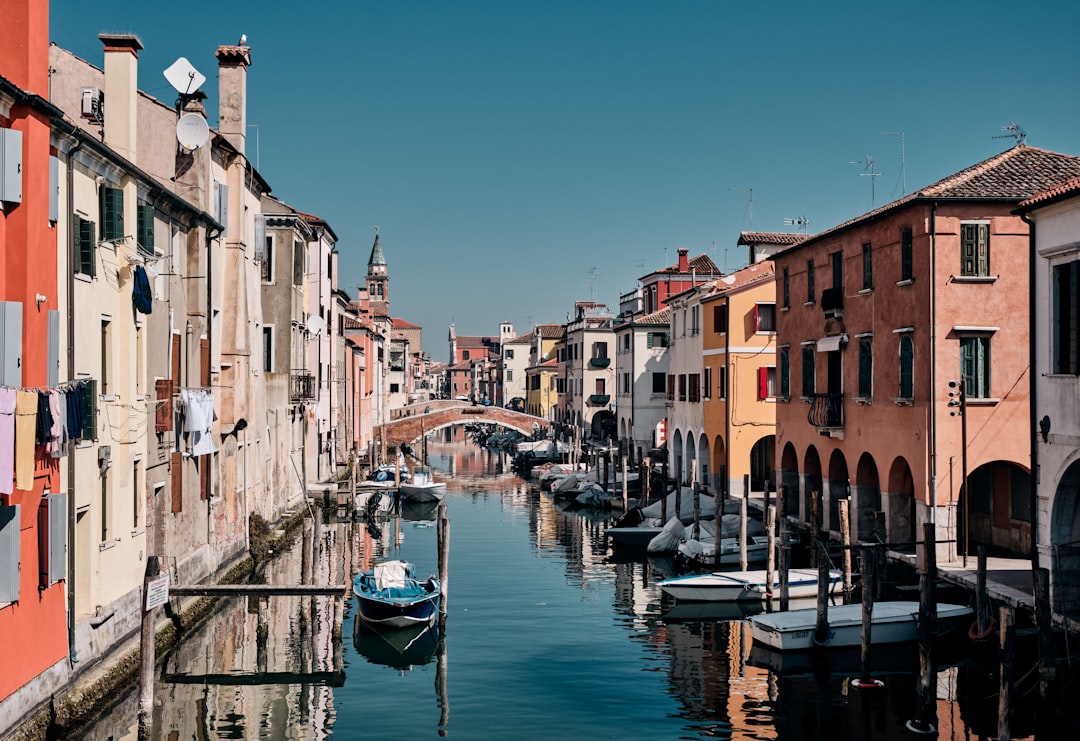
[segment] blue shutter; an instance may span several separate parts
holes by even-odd
[[[17,388],[22,387],[22,326],[23,304],[19,302],[3,301],[0,305],[0,351],[2,355],[0,359],[0,385]]]
[[[49,522],[48,584],[53,584],[66,578],[67,536],[67,521],[68,511],[66,494],[52,494],[48,496]]]
[[[17,601],[19,597],[20,541],[20,505],[0,506],[0,605]]]

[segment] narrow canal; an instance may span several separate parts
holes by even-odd
[[[155,698],[154,739],[414,739],[452,737],[463,739],[830,739],[974,739],[997,738],[997,679],[968,660],[945,659],[937,672],[936,735],[916,736],[906,725],[917,713],[918,679],[909,651],[890,658],[902,668],[880,675],[885,688],[871,691],[852,689],[847,682],[858,670],[839,666],[787,667],[779,674],[755,659],[746,622],[672,613],[655,583],[667,575],[668,564],[612,551],[605,538],[606,516],[561,512],[549,499],[502,471],[507,461],[464,442],[431,447],[430,463],[459,477],[446,496],[451,535],[446,630],[388,640],[357,625],[352,598],[336,609],[334,599],[273,597],[259,610],[258,600],[227,600],[213,618],[189,636],[159,672]],[[316,559],[305,564],[302,537],[271,566],[270,580],[296,584],[308,568],[316,580],[340,583],[382,558],[397,557],[414,563],[420,575],[437,570],[436,527],[420,512],[374,524],[334,520],[314,529]],[[133,690],[81,737],[87,739],[135,738],[136,698]],[[1021,658],[1012,738],[1033,738],[1031,659]],[[343,641],[333,641],[334,624],[341,619]],[[266,641],[256,640],[262,619]]]

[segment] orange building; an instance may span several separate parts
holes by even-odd
[[[777,397],[778,476],[787,489],[786,513],[809,522],[812,491],[822,492],[824,528],[839,530],[838,502],[848,500],[852,536],[863,540],[877,535],[910,549],[923,522],[935,522],[938,540],[981,543],[1007,554],[1031,553],[1028,319],[1029,226],[1013,211],[1024,198],[1080,172],[1080,158],[1020,145],[905,197],[810,238],[775,255],[779,386],[790,391]],[[950,380],[966,382],[966,439],[950,393]],[[939,558],[957,555],[954,542]]]
[[[31,0],[5,3],[0,31],[0,240],[0,318],[3,334],[0,383],[6,396],[18,393],[20,411],[32,397],[35,413],[39,395],[25,393],[57,384],[55,358],[49,355],[59,352],[56,202],[51,197],[56,191],[50,141],[52,120],[62,114],[48,103],[48,3]],[[16,477],[0,489],[0,668],[0,702],[24,685],[66,658],[68,648],[66,595],[68,514],[66,494],[61,491],[57,461],[42,447],[31,444],[32,463],[18,441],[27,429],[5,404],[4,415],[16,418],[15,446],[8,435],[0,433],[1,457],[14,456]]]

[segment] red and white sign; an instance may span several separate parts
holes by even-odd
[[[656,444],[658,447],[662,445],[666,442],[666,418],[659,421],[656,428]]]
[[[169,577],[167,573],[147,583],[145,601],[145,610],[149,611],[159,606],[164,604],[168,601],[169,585]]]

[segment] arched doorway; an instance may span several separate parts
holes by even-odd
[[[590,427],[590,437],[601,440],[608,440],[615,436],[616,419],[615,414],[608,410],[603,410],[595,414],[592,419]]]
[[[697,483],[705,487],[709,486],[711,470],[710,465],[710,456],[708,440],[703,432],[699,437],[697,458],[699,465]]]
[[[718,435],[714,439],[712,454],[713,485],[715,494],[718,498],[725,498],[728,488],[727,475],[727,454],[723,439]]]
[[[877,528],[877,518],[881,510],[881,497],[879,476],[875,461],[869,453],[863,453],[858,462],[854,489],[852,493],[852,509],[853,537],[858,540],[869,541],[885,537],[884,522],[881,528]]]
[[[814,531],[820,527],[821,516],[818,512],[818,522],[811,521],[813,511],[812,506],[813,492],[822,493],[822,475],[820,458],[815,446],[811,445],[807,450],[805,455],[802,478],[803,504],[804,517]]]
[[[693,432],[687,432],[685,443],[685,449],[686,457],[685,466],[681,473],[681,477],[680,481],[685,484],[689,484],[692,478],[695,480],[698,475],[697,468],[697,451],[696,438]]]
[[[1066,470],[1058,484],[1051,507],[1051,541],[1052,547],[1051,564],[1052,598],[1055,612],[1075,619],[1080,613],[1080,461],[1075,461]]]
[[[916,539],[916,531],[917,519],[913,477],[907,461],[902,457],[896,457],[890,468],[887,491],[883,494],[886,519],[886,540],[896,548],[913,553]]]
[[[681,482],[681,473],[684,459],[683,442],[682,434],[681,430],[675,430],[672,438],[671,457],[669,461],[669,476],[677,482]]]
[[[750,458],[750,473],[751,491],[758,492],[763,492],[765,488],[765,482],[771,480],[775,463],[775,435],[766,435],[757,441],[751,449]]]
[[[845,457],[840,450],[836,448],[830,457],[828,483],[828,497],[826,529],[833,531],[839,530],[839,509],[838,504],[841,499],[848,499],[850,495],[850,477]]]
[[[799,496],[800,492],[799,483],[798,458],[794,446],[789,442],[784,445],[781,457],[779,476],[779,480],[784,489],[784,514],[797,516],[799,512]]]
[[[961,546],[960,552],[975,555],[977,545],[986,545],[989,552],[1011,557],[1030,557],[1031,551],[1030,475],[1023,467],[1008,461],[993,461],[980,466],[968,474],[966,483],[971,497],[966,496],[962,485],[958,509],[958,540]]]

